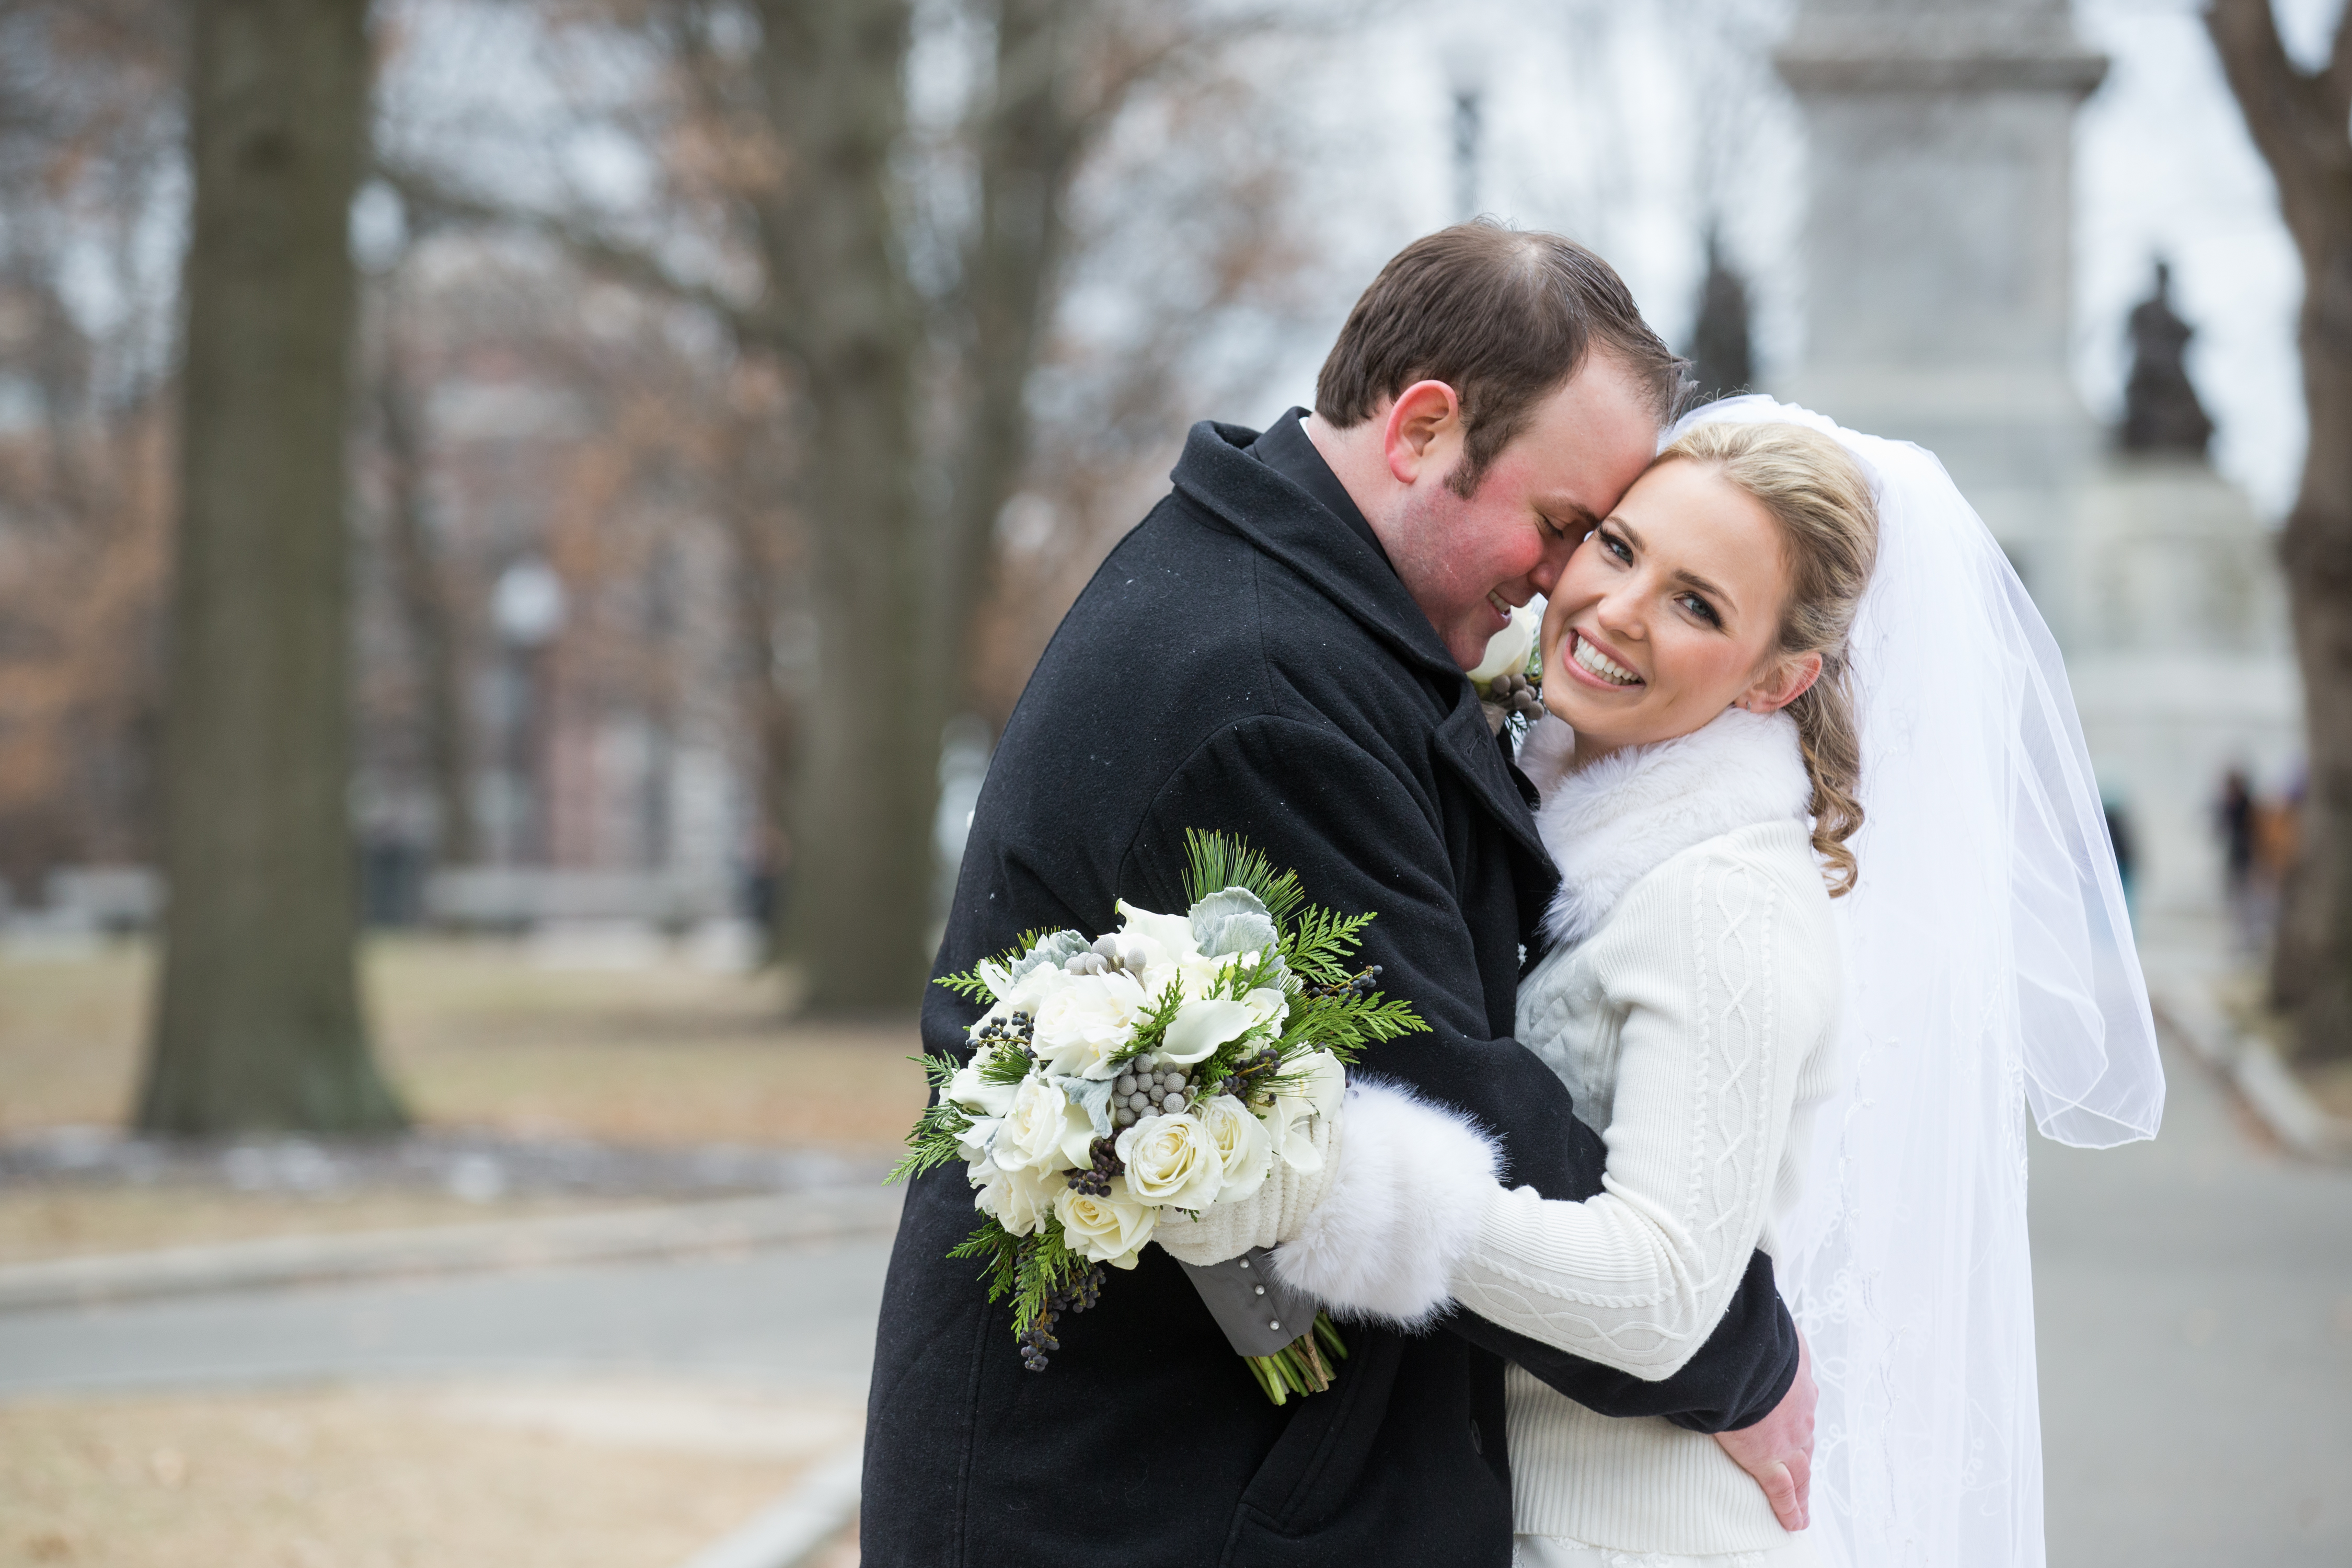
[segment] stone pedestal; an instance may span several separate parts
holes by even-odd
[[[2041,601],[2063,566],[2073,493],[2101,440],[2074,388],[2068,365],[2073,114],[2105,75],[2105,58],[2082,47],[2059,0],[1807,0],[1776,64],[1801,100],[1808,129],[1811,195],[1805,244],[1808,329],[1804,356],[1790,395],[1855,428],[1919,442],[1941,457]],[[2071,631],[2044,605],[2063,642]]]
[[[2080,491],[2071,580],[2076,637],[2066,652],[2069,673],[2102,789],[2126,812],[2137,847],[2135,902],[2144,935],[2213,940],[2225,915],[2225,874],[2216,812],[2224,776],[2231,768],[2244,769],[2261,794],[2274,796],[2289,784],[2302,754],[2300,691],[2273,538],[2243,495],[2197,456],[2118,453],[2105,458]]]

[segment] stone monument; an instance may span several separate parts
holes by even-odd
[[[2223,777],[2234,766],[2275,793],[2299,756],[2298,700],[2273,541],[2243,496],[2211,469],[2204,454],[2212,427],[2189,380],[2183,353],[2192,332],[2171,308],[2168,273],[2130,319],[2136,356],[2126,417],[2111,439],[2083,406],[2069,368],[2073,116],[2107,66],[2075,36],[2065,0],[1804,0],[1776,63],[1801,103],[1809,136],[1805,350],[1788,395],[1858,429],[1917,441],[1939,456],[2015,564],[2062,647],[2110,814],[2130,829],[2135,902],[2144,938],[2215,942],[2227,898],[2213,816]]]
[[[2211,468],[2206,451],[2213,426],[2189,379],[2184,354],[2193,331],[2171,307],[2168,268],[2158,263],[2149,297],[2129,313],[2133,362],[2115,442],[2080,490],[2074,545],[2077,621],[2066,650],[2069,673],[2103,789],[2127,813],[2140,847],[2135,897],[2144,934],[2212,943],[2229,897],[2217,816],[2226,774],[2240,769],[2263,794],[2276,795],[2292,783],[2302,753],[2300,694],[2274,540],[2243,493]]]
[[[1798,97],[1807,128],[1811,190],[1804,243],[1808,334],[1790,395],[1858,429],[1916,441],[1937,453],[2000,541],[2063,640],[2068,616],[2059,587],[2075,486],[2095,458],[2099,435],[2075,391],[2068,363],[2073,119],[2081,101],[2105,77],[2106,59],[2080,44],[2063,0],[1805,0],[1775,63]]]

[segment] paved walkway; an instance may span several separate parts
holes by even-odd
[[[2352,1171],[2300,1165],[2268,1152],[2197,1063],[2175,1054],[2166,1133],[2157,1143],[2094,1155],[2035,1142],[2032,1180],[2051,1552],[2053,1568],[2305,1568],[2352,1563]],[[163,1300],[94,1308],[0,1313],[0,1393],[488,1373],[660,1373],[863,1394],[887,1242],[877,1239],[706,1258]]]
[[[2168,1099],[2164,1131],[2155,1142],[2093,1154],[2033,1141],[2032,1183],[2050,1563],[2053,1568],[2326,1568],[2352,1563],[2352,1170],[2297,1163],[2270,1152],[2202,1067],[2179,1050],[2168,1050]]]
[[[73,1390],[247,1384],[393,1377],[638,1373],[695,1375],[865,1394],[887,1237],[740,1255],[220,1294],[0,1315],[0,1395]]]

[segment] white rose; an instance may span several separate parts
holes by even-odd
[[[1034,1017],[1033,1040],[1039,1056],[1052,1070],[1065,1076],[1100,1079],[1115,1077],[1118,1069],[1108,1059],[1132,1041],[1140,1013],[1149,1005],[1143,987],[1129,974],[1116,971],[1099,974],[1073,976],[1045,997]]]
[[[1045,1170],[1034,1168],[1008,1171],[990,1164],[972,1173],[973,1184],[979,1188],[973,1205],[981,1212],[995,1217],[1006,1231],[1017,1237],[1033,1233],[1052,1208],[1056,1189],[1066,1191],[1066,1184]]]
[[[1149,1240],[1156,1220],[1155,1211],[1136,1201],[1115,1181],[1110,1197],[1087,1196],[1066,1185],[1054,1200],[1053,1210],[1061,1224],[1066,1245],[1088,1259],[1121,1268],[1134,1268],[1140,1247]]]
[[[1120,933],[1122,949],[1139,945],[1149,968],[1179,963],[1199,955],[1188,916],[1162,914],[1139,909],[1120,900],[1115,907],[1127,921]]]
[[[1240,1100],[1230,1095],[1217,1095],[1202,1103],[1195,1111],[1220,1159],[1222,1177],[1216,1202],[1245,1200],[1258,1191],[1271,1167],[1274,1145],[1266,1128]]]
[[[1043,1079],[1034,1077],[1024,1079],[991,1147],[991,1155],[997,1166],[1009,1172],[1035,1166],[1042,1171],[1065,1169],[1073,1163],[1065,1148],[1074,1131],[1091,1130],[1083,1109],[1072,1104],[1061,1089]]]
[[[1137,1201],[1152,1205],[1171,1205],[1192,1210],[1204,1209],[1214,1201],[1223,1180],[1223,1161],[1202,1121],[1189,1112],[1171,1115],[1147,1115],[1119,1134],[1114,1148],[1126,1167],[1125,1182]]]
[[[1513,610],[1508,625],[1491,637],[1480,663],[1467,673],[1472,683],[1482,689],[1499,676],[1525,674],[1538,644],[1543,612],[1543,601],[1538,599]]]

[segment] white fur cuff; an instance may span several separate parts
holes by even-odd
[[[1346,1137],[1326,1196],[1272,1258],[1278,1279],[1312,1294],[1338,1316],[1384,1321],[1409,1329],[1423,1326],[1451,1303],[1450,1277],[1477,1243],[1485,1211],[1498,1191],[1499,1152],[1495,1142],[1465,1114],[1422,1100],[1402,1086],[1361,1079],[1351,1085],[1346,1100]]]

